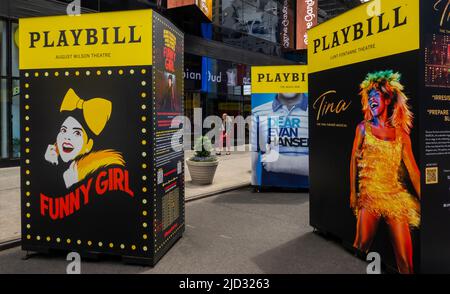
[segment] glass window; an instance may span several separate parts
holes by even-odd
[[[20,82],[18,79],[14,79],[12,83],[12,95],[11,112],[11,116],[12,122],[11,120],[12,134],[12,158],[20,158]]]
[[[19,72],[18,39],[17,41],[18,24],[12,22],[0,21],[0,159],[20,158],[20,110],[19,103],[20,97],[19,79],[20,75]],[[7,29],[11,29],[9,34]]]
[[[9,158],[9,128],[10,122],[8,114],[8,96],[7,79],[0,79],[0,158]]]
[[[19,52],[18,41],[19,43],[18,36],[18,24],[16,23],[12,23],[11,28],[11,60],[12,76],[14,77],[18,77],[20,76],[19,71]]]
[[[6,76],[7,74],[7,26],[6,22],[0,20],[0,76]]]
[[[265,5],[261,3],[259,7],[255,6],[254,7],[255,3],[250,3],[245,2],[243,8],[243,13],[244,21],[246,25],[246,33],[253,36],[273,42],[277,42],[278,26],[278,18],[274,12],[276,13],[277,9],[276,2],[272,1],[267,1]]]
[[[222,3],[222,24],[224,27],[275,43],[279,42],[278,31],[279,33],[278,7],[279,5],[277,1],[271,0],[224,0]]]

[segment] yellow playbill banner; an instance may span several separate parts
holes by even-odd
[[[79,16],[57,16],[26,18],[19,20],[20,69],[67,68],[88,67],[152,65],[152,10],[137,10],[133,11],[83,14]]]
[[[360,6],[309,30],[308,57],[309,72],[312,73],[382,57],[419,49],[420,45],[419,28],[419,0],[374,0]]]
[[[252,93],[308,93],[308,73],[306,65],[296,65],[292,66],[253,66],[251,69],[251,75]]]

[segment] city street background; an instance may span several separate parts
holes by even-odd
[[[278,274],[312,273],[321,274],[332,273],[365,274],[367,264],[346,251],[338,244],[313,233],[309,223],[309,198],[307,193],[253,193],[251,188],[244,188],[193,201],[186,203],[186,231],[184,235],[154,268],[132,265],[124,265],[119,258],[106,257],[96,261],[83,261],[81,265],[81,273],[178,273],[182,274],[209,273],[269,273]],[[55,255],[36,255],[27,260],[22,259],[27,254],[18,247],[0,252],[0,273],[66,273],[67,262],[65,254]]]
[[[123,264],[120,258],[105,256],[98,261],[82,261],[82,273],[365,273],[366,263],[354,257],[337,244],[313,233],[309,223],[309,198],[307,193],[253,193],[250,187],[250,152],[234,152],[230,155],[218,156],[220,163],[212,185],[199,186],[192,183],[187,167],[185,167],[186,191],[186,200],[195,200],[186,203],[186,231],[183,237],[154,268]],[[0,169],[0,240],[20,238],[20,182],[19,167]],[[67,262],[64,254],[36,255],[27,260],[23,260],[26,254],[19,246],[0,252],[0,273],[65,273]],[[184,157],[189,158],[193,153],[189,150]],[[202,198],[213,194],[217,196]],[[224,192],[231,189],[236,190]]]

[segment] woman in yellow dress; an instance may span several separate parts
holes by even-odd
[[[410,228],[420,226],[420,173],[414,157],[409,134],[412,126],[412,114],[409,108],[407,96],[403,92],[404,87],[400,82],[400,74],[392,71],[381,71],[368,74],[360,87],[360,92],[364,116],[364,121],[357,126],[352,152],[350,170],[350,205],[357,217],[356,235],[353,246],[357,249],[368,253],[377,230],[380,219],[384,219],[388,225],[399,273],[413,273],[413,249]],[[416,196],[412,195],[405,186],[404,179],[409,177],[414,188]],[[406,168],[407,173],[403,173],[402,162]]]

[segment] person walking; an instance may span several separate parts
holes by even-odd
[[[223,113],[222,116],[222,122],[220,128],[220,132],[219,145],[218,152],[217,150],[216,155],[221,155],[221,152],[225,151],[224,150],[224,142],[225,144],[225,149],[226,155],[230,155],[230,148],[231,150],[230,143],[230,138],[232,134],[232,126],[233,128],[232,119],[226,114],[228,113]]]

